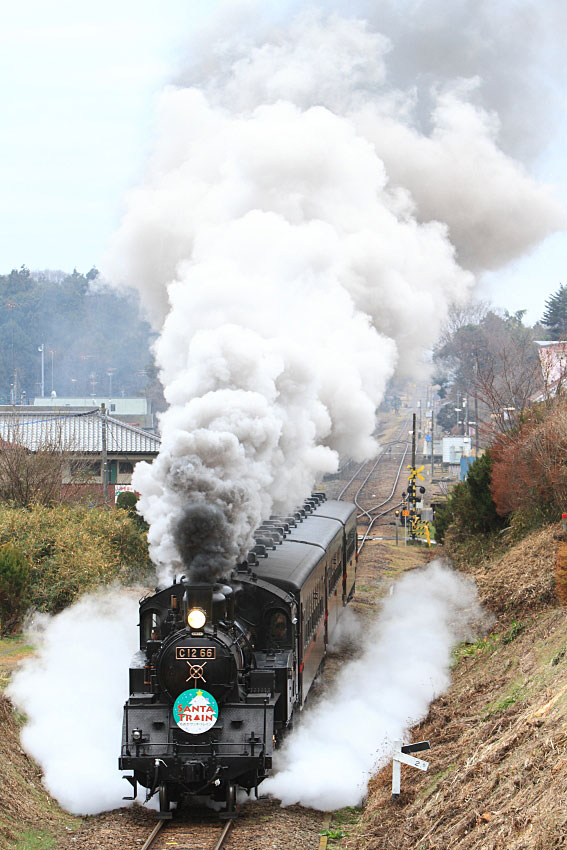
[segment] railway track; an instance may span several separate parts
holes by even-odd
[[[235,822],[233,817],[223,822],[216,819],[198,821],[176,820],[158,820],[149,836],[140,850],[220,850],[225,844]]]
[[[359,544],[359,552],[363,548],[371,532],[377,530],[377,526],[384,525],[387,534],[389,520],[382,519],[401,504],[401,491],[406,485],[404,472],[407,466],[410,453],[410,443],[408,439],[408,430],[411,426],[411,419],[405,417],[381,445],[381,450],[376,459],[359,464],[335,497],[340,500],[344,499],[354,502],[359,511],[358,523],[366,528]],[[369,490],[377,491],[370,496],[363,495]]]

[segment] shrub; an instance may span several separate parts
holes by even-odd
[[[517,432],[500,438],[491,450],[494,462],[492,477],[492,494],[498,511],[502,516],[514,512],[522,512],[527,523],[533,526],[560,519],[562,511],[567,511],[567,466],[565,462],[567,455],[567,398],[559,397],[552,402],[536,406],[524,420]]]
[[[0,543],[17,540],[19,549],[30,571],[31,587],[29,603],[40,610],[52,613],[61,610],[79,595],[98,586],[118,581],[124,583],[143,580],[152,570],[148,552],[146,534],[138,528],[126,512],[79,506],[58,505],[51,507],[38,505],[30,509],[0,506]]]
[[[125,510],[138,527],[146,532],[149,527],[141,515],[137,512],[136,507],[139,498],[138,494],[131,491],[124,491],[119,494],[116,503],[116,507],[119,509]]]
[[[9,542],[0,547],[0,634],[11,634],[20,627],[30,598],[30,588],[31,570],[23,554]]]

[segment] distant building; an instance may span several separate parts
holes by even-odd
[[[456,436],[452,437],[444,437],[442,441],[442,455],[443,463],[452,465],[460,463],[461,458],[470,456],[471,452],[471,438],[466,436]]]
[[[567,341],[536,341],[542,373],[544,390],[531,398],[531,402],[537,402],[554,397],[563,389],[567,389]]]
[[[102,465],[106,447],[106,453],[110,502],[114,500],[114,489],[130,485],[135,465],[142,460],[151,462],[159,452],[160,440],[157,435],[104,414],[99,408],[73,409],[64,411],[38,410],[39,406],[17,407],[0,406],[0,445],[15,444],[23,447],[30,452],[55,449],[65,455],[61,483],[64,496],[82,495],[87,491],[102,495]]]
[[[154,431],[154,418],[151,401],[142,397],[107,397],[103,396],[89,397],[60,397],[53,395],[49,397],[36,397],[33,402],[33,406],[57,410],[62,407],[74,409],[99,408],[104,404],[109,415],[115,418],[145,430]]]

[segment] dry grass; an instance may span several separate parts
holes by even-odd
[[[0,818],[0,846],[7,849],[14,846],[18,836],[27,830],[34,830],[44,834],[61,835],[75,826],[76,820],[61,810],[44,789],[41,783],[41,772],[29,757],[22,751],[19,740],[19,728],[10,702],[0,692],[0,793],[1,797]]]
[[[495,560],[469,569],[478,584],[481,596],[497,617],[492,634],[457,651],[451,690],[432,704],[426,720],[413,730],[413,740],[429,739],[433,747],[426,757],[430,764],[428,773],[403,768],[402,795],[396,803],[391,800],[391,767],[384,768],[370,783],[367,805],[356,827],[341,843],[342,848],[425,850],[452,848],[467,850],[551,850],[567,846],[567,610],[556,603],[554,566],[558,540],[557,528],[534,533]]]

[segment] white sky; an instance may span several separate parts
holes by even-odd
[[[125,191],[136,183],[152,145],[154,96],[174,76],[184,36],[190,30],[192,16],[208,5],[191,0],[166,0],[159,4],[150,0],[101,0],[89,5],[72,0],[23,0],[18,5],[4,1],[0,34],[0,109],[3,120],[0,138],[0,274],[24,264],[33,269],[87,270],[100,262],[110,237],[120,221]],[[530,256],[503,270],[487,275],[478,293],[511,312],[526,308],[530,322],[541,317],[546,299],[566,278],[567,235],[563,233],[551,237]],[[567,124],[567,105],[563,97],[563,110],[544,156],[535,165],[534,175],[555,186],[559,198],[567,196],[564,149]]]

